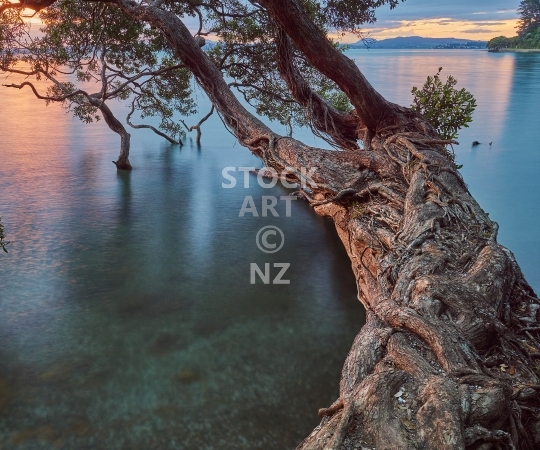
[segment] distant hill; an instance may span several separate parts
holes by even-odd
[[[207,50],[207,51],[212,49],[219,43],[205,38],[205,45],[203,46],[203,50]]]
[[[487,43],[486,41],[475,41],[462,39],[448,38],[427,38],[415,36],[408,37],[401,37],[378,40],[368,46],[371,48],[376,49],[431,49],[435,48],[454,49],[472,49],[485,48]],[[354,44],[350,44],[351,48],[366,47],[362,41],[359,41]]]

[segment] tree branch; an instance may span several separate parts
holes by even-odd
[[[276,45],[278,70],[296,101],[304,107],[309,120],[318,133],[322,133],[330,138],[331,143],[343,149],[355,150],[359,148],[357,143],[358,117],[351,113],[343,113],[335,109],[328,102],[313,91],[294,63],[294,52],[288,36],[280,25],[276,23],[275,41]]]
[[[234,95],[224,79],[221,72],[213,63],[206,53],[202,51],[197,41],[178,17],[173,13],[149,6],[143,6],[135,4],[127,0],[118,0],[118,5],[131,16],[148,22],[161,30],[176,54],[191,71],[199,84],[205,91],[223,119],[225,124],[232,129],[241,143],[245,142],[255,135],[268,135],[272,132],[264,123],[247,111]]]
[[[38,92],[34,85],[30,82],[26,81],[18,85],[16,84],[6,85],[4,84],[3,86],[10,88],[22,89],[23,87],[28,86],[31,88],[35,96],[39,99],[56,102],[61,102],[76,96],[81,95],[87,97],[91,102],[92,98],[86,91],[78,90],[60,97],[56,97],[44,96],[38,93]]]
[[[116,75],[122,78],[126,79],[126,81],[108,94],[107,98],[111,98],[117,95],[130,84],[143,77],[148,76],[152,77],[161,75],[170,71],[187,67],[183,64],[180,64],[172,66],[163,68],[158,70],[152,71],[143,71],[138,74],[128,78],[119,71]],[[144,82],[147,83],[148,81]]]
[[[181,120],[181,122],[187,130],[189,132],[195,130],[197,131],[196,140],[196,144],[200,144],[202,134],[201,129],[202,124],[213,114],[215,108],[213,104],[209,112],[195,125],[188,127],[184,120]]]
[[[343,92],[347,95],[361,120],[372,132],[376,131],[381,124],[388,125],[399,122],[400,117],[394,105],[385,100],[370,84],[353,61],[337,50],[331,43],[321,29],[316,26],[296,0],[259,0],[258,3],[265,8],[283,28],[299,50],[303,53],[317,70],[335,82]]]
[[[182,145],[181,141],[177,141],[172,138],[171,137],[152,126],[151,125],[143,124],[136,125],[131,122],[131,118],[135,110],[135,105],[136,99],[134,99],[131,104],[131,109],[129,113],[126,118],[126,121],[129,126],[135,129],[150,129],[156,134],[164,138],[173,144],[178,144]]]

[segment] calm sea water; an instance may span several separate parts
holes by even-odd
[[[369,50],[360,49],[349,51],[349,56],[355,60],[372,84],[387,98],[399,104],[410,105],[412,97],[410,91],[412,86],[421,86],[428,75],[434,75],[439,67],[443,67],[442,76],[452,74],[458,81],[458,88],[464,87],[473,93],[477,100],[478,106],[471,125],[461,131],[458,140],[462,144],[455,147],[458,163],[463,165],[462,172],[471,192],[486,212],[500,225],[499,242],[508,247],[515,255],[527,279],[536,291],[540,291],[540,236],[539,232],[540,214],[540,127],[540,54],[514,54],[508,53],[494,54],[479,50]],[[473,147],[472,141],[480,141],[481,145]]]
[[[46,107],[27,92],[1,90],[0,95],[0,149],[0,212],[11,242],[9,255],[0,255],[0,448],[12,449],[196,449],[282,449],[294,447],[317,423],[316,408],[329,405],[336,397],[341,365],[363,318],[348,260],[330,222],[314,215],[303,201],[292,204],[292,217],[285,217],[284,204],[277,207],[281,217],[237,217],[246,195],[251,195],[260,210],[262,195],[287,195],[290,191],[279,186],[263,190],[251,176],[249,189],[242,188],[242,174],[235,189],[221,188],[223,167],[260,167],[260,162],[235,142],[215,116],[206,124],[200,149],[189,140],[184,147],[170,146],[147,131],[132,132],[132,173],[117,173],[111,161],[116,158],[119,141],[103,124],[82,125],[54,105]],[[540,123],[536,112],[540,101],[540,55],[491,54],[471,51],[353,51],[349,52],[378,90],[395,103],[410,104],[410,89],[442,66],[477,96],[479,106],[472,127],[462,132],[456,154],[472,193],[501,226],[500,241],[511,248],[532,285],[539,289],[540,242],[535,226],[539,220],[540,180],[534,175],[540,164]],[[290,262],[289,285],[250,285],[250,266],[253,262],[262,267],[267,263]],[[285,247],[273,256],[261,253],[254,242],[257,231],[268,224],[280,227],[285,234]],[[317,142],[303,130],[296,135],[312,145]],[[473,139],[485,143],[472,149]]]

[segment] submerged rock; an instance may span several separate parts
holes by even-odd
[[[149,349],[150,353],[154,355],[164,355],[176,351],[185,349],[189,343],[188,339],[184,336],[180,336],[172,333],[165,332],[158,335],[158,336]]]
[[[200,372],[188,370],[183,371],[179,372],[175,375],[175,381],[185,384],[191,384],[202,380],[202,375]]]

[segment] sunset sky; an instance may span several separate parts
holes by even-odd
[[[505,35],[509,37],[515,35],[518,16],[517,9],[521,0],[407,0],[392,10],[387,6],[379,8],[376,13],[378,21],[374,24],[363,27],[364,31],[369,32],[371,37],[382,39],[403,36],[441,37],[450,37],[474,40],[488,40],[496,36]],[[345,35],[340,41],[349,43],[358,41],[358,37],[354,35]],[[196,30],[198,23],[197,19],[186,18],[186,22],[189,28]]]
[[[403,36],[441,37],[450,37],[475,40],[487,40],[500,35],[512,36],[516,34],[516,26],[518,17],[517,10],[520,0],[407,0],[392,11],[387,7],[380,8],[377,13],[378,22],[373,25],[365,26],[365,30],[370,32],[373,38],[382,39]],[[343,42],[354,42],[358,40],[355,36],[345,36]]]
[[[441,37],[450,37],[475,40],[488,40],[497,36],[504,35],[509,37],[515,35],[518,16],[517,9],[521,0],[407,0],[391,11],[388,6],[377,9],[377,22],[372,25],[366,25],[363,30],[370,33],[371,38],[382,39],[403,36]],[[196,30],[198,26],[198,20],[186,16],[185,21],[190,29]],[[343,42],[348,43],[358,41],[358,37],[352,34],[339,38]],[[40,22],[35,17],[31,22]]]

